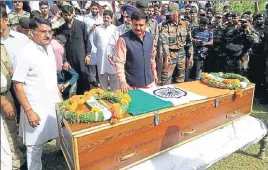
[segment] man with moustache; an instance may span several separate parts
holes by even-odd
[[[185,81],[186,73],[186,63],[188,59],[189,67],[190,69],[193,65],[193,48],[191,40],[192,39],[191,34],[190,23],[186,21],[180,19],[180,11],[179,7],[177,3],[171,3],[169,9],[169,14],[171,15],[172,19],[162,24],[159,35],[159,45],[162,46],[163,52],[163,60],[162,58],[163,67],[161,71],[161,84],[166,85],[164,84],[177,83],[181,83]]]
[[[85,23],[74,18],[74,8],[70,6],[67,5],[62,7],[62,17],[64,18],[65,22],[62,26],[55,30],[57,34],[64,34],[67,40],[65,46],[65,53],[64,66],[62,66],[68,69],[69,65],[79,74],[79,78],[77,84],[77,92],[78,94],[82,94],[90,89],[88,78],[89,76],[89,72],[87,68],[86,67],[90,62],[91,45],[90,40],[88,36],[87,27]]]
[[[58,137],[55,103],[61,102],[58,93],[55,57],[52,46],[50,44],[53,32],[51,29],[51,25],[48,20],[38,17],[34,17],[30,23],[30,29],[31,41],[28,42],[18,54],[17,60],[14,66],[14,72],[12,80],[14,81],[15,91],[18,99],[23,109],[21,109],[20,131],[19,135],[23,137],[23,141],[27,149],[27,165],[29,170],[42,170],[42,163],[41,158],[44,144],[50,140]]]
[[[158,79],[155,67],[155,51],[153,47],[153,38],[151,34],[145,31],[146,29],[146,16],[139,11],[132,13],[131,17],[132,25],[132,29],[125,33],[126,34],[121,35],[117,42],[116,49],[116,55],[117,59],[115,64],[118,78],[120,83],[120,87],[122,92],[127,92],[134,88],[145,88],[154,87],[157,83]]]
[[[107,49],[107,53],[108,59],[111,65],[115,65],[114,64],[116,53],[116,44],[119,37],[120,36],[128,31],[132,28],[131,21],[131,16],[133,12],[138,11],[138,10],[135,6],[131,5],[124,5],[122,8],[124,24],[117,27],[111,37],[108,44]]]

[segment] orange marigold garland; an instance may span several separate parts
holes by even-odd
[[[112,113],[112,117],[110,121],[112,125],[113,124],[118,123],[119,121],[122,117],[122,115],[120,109],[120,104],[118,103],[114,103],[116,104],[112,104],[111,108],[110,106],[110,110]]]
[[[72,123],[87,123],[92,122],[99,121],[103,120],[103,114],[100,108],[94,107],[88,112],[84,113],[83,111],[82,113],[83,108],[83,104],[89,99],[94,96],[97,100],[107,100],[113,103],[110,108],[110,111],[112,114],[110,121],[113,124],[117,123],[123,117],[122,114],[126,113],[128,109],[131,98],[128,94],[125,94],[118,90],[114,92],[109,91],[105,91],[101,89],[93,89],[89,91],[84,93],[84,95],[76,95],[65,101],[60,105],[60,111],[64,118]]]

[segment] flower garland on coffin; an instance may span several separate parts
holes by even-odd
[[[76,95],[65,101],[61,103],[59,107],[60,109],[60,113],[63,117],[63,118],[67,120],[71,123],[81,123],[100,122],[104,121],[104,117],[105,117],[103,112],[100,108],[96,107],[92,107],[90,111],[86,112],[81,109],[84,104],[85,104],[87,100],[91,99],[93,97],[98,100],[106,100],[112,103],[109,109],[112,114],[110,121],[113,124],[117,123],[122,117],[122,114],[127,113],[128,108],[131,100],[130,96],[127,94],[125,94],[118,90],[114,92],[110,91],[105,91],[101,89],[94,89],[84,93],[84,95]]]
[[[226,89],[235,90],[235,92],[236,96],[241,97],[242,95],[243,90],[241,89],[245,89],[250,83],[250,81],[245,77],[238,74],[230,73],[225,73],[225,74],[221,72],[219,73],[207,73],[203,72],[201,75],[201,81],[211,87]]]

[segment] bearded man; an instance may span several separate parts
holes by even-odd
[[[77,92],[78,94],[82,94],[90,89],[88,78],[89,76],[89,72],[87,68],[86,67],[90,62],[90,55],[92,46],[91,45],[88,34],[86,24],[83,22],[75,19],[74,16],[75,16],[73,7],[67,5],[62,7],[62,17],[64,18],[65,22],[62,26],[55,30],[57,35],[58,34],[64,34],[67,40],[65,46],[66,51],[64,52],[66,53],[64,61],[64,68],[72,67],[79,75],[79,78],[77,84]]]

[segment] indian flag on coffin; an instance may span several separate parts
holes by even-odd
[[[129,113],[134,116],[154,111],[165,108],[171,107],[188,103],[192,101],[202,100],[207,98],[208,97],[198,95],[191,92],[185,91],[172,85],[164,85],[166,86],[154,87],[156,88],[141,89],[133,90],[128,93],[132,99],[128,110]]]

